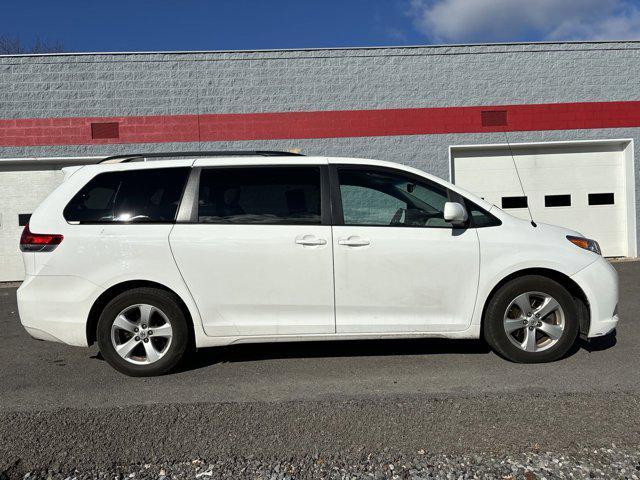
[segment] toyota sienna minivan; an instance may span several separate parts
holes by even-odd
[[[65,169],[65,180],[34,212],[19,241],[27,276],[18,291],[19,314],[24,327],[33,338],[81,346],[97,343],[103,357],[117,370],[132,376],[158,375],[174,370],[189,349],[240,343],[432,337],[485,340],[500,356],[515,362],[549,362],[564,356],[580,335],[588,338],[606,335],[616,327],[618,294],[617,273],[601,255],[597,242],[567,229],[518,219],[476,196],[438,178],[400,164],[363,159],[311,157],[279,152],[206,152],[200,153],[140,154],[111,157],[99,164]]]

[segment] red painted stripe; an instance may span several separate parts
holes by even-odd
[[[523,105],[394,109],[376,110],[292,112],[237,114],[216,114],[113,117],[10,119],[0,121],[0,146],[74,145],[81,144],[148,143],[247,140],[324,138],[465,133],[640,127],[640,101],[603,102]],[[119,139],[91,139],[91,126],[92,122],[119,122]],[[507,110],[507,127],[481,125],[481,112],[487,110]]]

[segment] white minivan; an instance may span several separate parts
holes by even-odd
[[[433,337],[452,338],[484,338],[497,354],[515,362],[547,362],[564,356],[579,337],[601,337],[617,327],[618,274],[601,255],[598,244],[571,230],[517,219],[469,192],[416,169],[394,163],[346,158],[309,157],[279,152],[202,152],[198,153],[139,154],[111,157],[100,164],[65,169],[66,179],[34,212],[20,240],[27,275],[17,294],[22,325],[35,338],[86,347],[96,341],[104,358],[117,370],[135,376],[164,374],[176,367],[188,349],[241,343],[292,341]]]

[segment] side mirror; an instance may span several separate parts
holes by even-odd
[[[451,223],[455,226],[456,225],[464,225],[468,219],[468,215],[466,210],[464,206],[457,202],[446,202],[444,208],[444,220]]]

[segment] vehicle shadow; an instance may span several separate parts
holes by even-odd
[[[203,348],[189,354],[175,373],[180,373],[225,363],[239,363],[265,360],[357,357],[400,356],[404,355],[487,354],[491,353],[490,347],[482,340],[427,339],[355,340],[323,342],[284,342],[241,344],[218,347]],[[582,349],[588,352],[597,352],[609,349],[616,345],[616,330],[605,336],[589,340],[579,339],[563,358],[569,358]],[[104,360],[100,352],[90,357],[99,360]]]
[[[482,340],[427,339],[355,340],[336,341],[328,342],[289,342],[242,344],[219,347],[205,348],[192,353],[177,371],[188,371],[223,363],[234,363],[280,359],[313,358],[365,357],[408,355],[478,354],[488,355],[492,349]],[[589,340],[579,339],[563,358],[572,356],[582,349],[591,352],[604,351],[616,345],[616,330],[605,336]]]
[[[617,341],[617,333],[615,329],[608,334],[601,337],[596,337],[589,340],[581,339],[579,343],[582,348],[589,352],[593,352],[602,351],[609,349],[616,345]]]
[[[407,355],[477,354],[488,354],[491,350],[485,342],[480,340],[417,339],[394,339],[392,340],[351,340],[324,342],[287,342],[243,344],[200,349],[196,352],[192,353],[179,370],[184,371],[192,370],[222,363],[233,363],[280,359],[311,358],[368,357]]]

